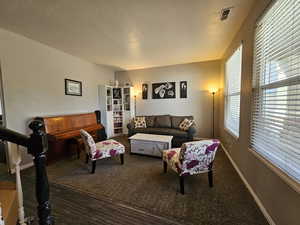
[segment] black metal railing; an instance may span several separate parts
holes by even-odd
[[[38,204],[37,211],[38,209],[39,225],[54,225],[54,220],[51,214],[51,206],[49,200],[49,187],[47,174],[46,169],[46,154],[48,147],[47,137],[44,131],[44,124],[40,121],[35,120],[30,123],[29,127],[32,131],[32,133],[29,137],[27,136],[6,128],[0,127],[0,139],[4,141],[8,141],[27,148],[29,153],[33,156],[36,173],[36,196]]]

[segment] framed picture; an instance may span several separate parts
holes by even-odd
[[[142,99],[148,99],[148,84],[142,84]]]
[[[68,95],[78,96],[82,96],[82,82],[69,79],[65,79],[65,94]]]
[[[180,98],[187,98],[187,81],[180,81]]]
[[[122,92],[121,88],[113,88],[113,99],[121,99],[122,97]]]
[[[176,95],[175,90],[176,92],[175,85],[177,83],[173,82],[165,82],[163,83],[153,83],[152,86],[152,98],[155,99],[165,99],[176,98]]]

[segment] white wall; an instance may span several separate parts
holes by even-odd
[[[184,64],[169,66],[135,70],[116,72],[116,78],[121,84],[123,83],[130,82],[134,87],[140,91],[143,83],[148,83],[149,88],[148,99],[146,100],[141,99],[141,92],[137,98],[137,115],[160,115],[164,114],[179,115],[193,115],[197,126],[198,134],[196,135],[203,137],[210,137],[212,133],[212,95],[207,91],[211,87],[218,87],[220,80],[220,61],[206,61],[208,62],[203,62]],[[176,99],[152,99],[152,83],[161,82],[165,82],[168,81],[176,81]],[[188,81],[188,99],[180,99],[179,92],[179,81]],[[215,119],[217,119],[217,112],[215,112]]]
[[[110,80],[114,80],[114,72],[111,68],[95,65],[70,55],[37,42],[19,35],[0,29],[0,60],[2,72],[7,127],[22,133],[29,133],[27,126],[29,121],[34,117],[38,116],[68,114],[83,112],[91,112],[99,108],[98,101],[98,94],[97,85],[102,84],[107,84]],[[67,78],[82,81],[83,87],[83,97],[71,96],[66,96],[64,91],[64,79]],[[23,156],[23,163],[27,163],[31,161],[31,157]]]

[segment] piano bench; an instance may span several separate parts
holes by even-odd
[[[77,154],[77,159],[80,159],[80,154],[82,149],[84,149],[84,144],[81,138],[79,137],[76,137],[69,139],[68,144],[70,147],[71,148],[68,148],[73,150],[74,148]]]

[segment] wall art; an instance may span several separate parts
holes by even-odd
[[[175,84],[177,83],[173,82],[164,82],[162,83],[153,83],[152,86],[152,98],[155,99],[165,99],[176,98],[176,93]]]

